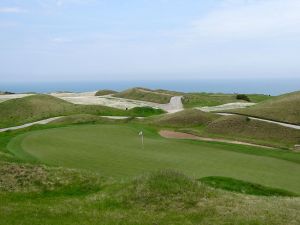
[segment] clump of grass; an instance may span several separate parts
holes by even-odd
[[[206,184],[212,187],[226,190],[240,193],[245,194],[255,195],[266,196],[286,196],[293,197],[298,196],[297,194],[281,189],[274,188],[268,187],[262,185],[244,181],[232,178],[226,177],[214,176],[210,176],[212,177],[206,177],[199,179],[202,183]]]

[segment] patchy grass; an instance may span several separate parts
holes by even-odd
[[[245,194],[255,195],[270,196],[287,196],[291,197],[300,196],[296,194],[282,189],[277,189],[268,187],[253,183],[240,180],[227,177],[211,176],[213,177],[206,177],[199,179],[201,182],[215,188],[218,188],[226,190],[240,193]]]
[[[300,91],[295,92],[278,96],[266,101],[264,101],[256,105],[243,109],[229,110],[230,112],[262,118],[283,122],[295,124],[300,124]]]
[[[122,92],[120,92],[116,94],[113,95],[116,97],[117,97],[129,99],[140,100],[145,101],[158,103],[163,104],[169,103],[171,98],[174,95],[158,92],[149,89],[139,88],[132,88],[134,89],[129,89]]]

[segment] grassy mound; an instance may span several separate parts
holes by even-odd
[[[202,183],[206,184],[215,188],[218,188],[226,190],[245,194],[255,195],[270,196],[299,196],[294,193],[285,190],[272,188],[263,186],[262,185],[244,181],[227,177],[221,177],[216,176],[212,177],[206,177],[199,179]]]
[[[27,193],[31,194],[35,193],[41,196],[67,195],[79,195],[91,193],[100,190],[103,178],[94,176],[90,173],[86,173],[68,169],[56,168],[51,168],[41,165],[37,165],[10,163],[4,163],[0,162],[0,192],[19,193]],[[34,197],[32,194],[26,197]]]
[[[214,106],[235,102],[242,101],[244,100],[237,99],[237,95],[236,94],[232,94],[212,93],[186,93],[185,95],[184,93],[183,103],[184,107],[189,108],[193,107]],[[255,103],[263,101],[267,99],[272,98],[271,96],[259,94],[247,94],[248,100]]]
[[[196,199],[203,198],[208,198],[213,196],[216,194],[213,191],[202,185],[201,185],[194,180],[182,174],[172,170],[165,170],[161,171],[155,172],[149,175],[140,177],[136,179],[128,186],[127,191],[127,199],[135,204],[141,205],[143,207],[151,205],[158,206],[162,208],[177,208],[180,204],[180,207],[187,207],[189,208],[194,206],[198,203]],[[176,198],[176,204],[172,201]]]
[[[260,103],[254,106],[248,108],[235,110],[231,110],[229,111],[245,115],[253,116],[268,119],[295,124],[300,124],[300,91],[282,95]]]
[[[62,188],[59,184],[49,191],[33,190],[29,193],[21,190],[7,191],[0,191],[1,204],[0,224],[10,225],[19,224],[29,225],[42,224],[47,225],[56,224],[77,225],[81,224],[112,225],[116,224],[133,225],[143,224],[148,225],[156,224],[165,225],[197,224],[218,225],[230,224],[257,225],[293,225],[300,221],[298,210],[300,206],[299,198],[262,198],[258,196],[248,196],[238,195],[213,189],[182,174],[172,171],[160,171],[124,182],[115,181],[111,182],[103,181],[96,175],[88,175],[89,180],[85,179],[86,173],[72,172],[62,169],[60,173],[55,173],[55,179],[62,183]],[[37,176],[36,182],[44,183],[44,188],[53,187],[51,182],[44,182],[44,178]],[[57,169],[43,168],[43,171],[51,170],[43,175],[51,179],[52,171]],[[16,180],[22,181],[25,177],[19,176]],[[27,171],[40,169],[28,168]],[[76,190],[71,193],[65,190]],[[91,190],[81,192],[78,190]],[[74,173],[76,178],[74,182]]]
[[[216,120],[209,124],[205,130],[209,133],[223,135],[227,137],[232,137],[237,139],[252,140],[261,141],[271,145],[276,144],[283,147],[292,147],[296,144],[300,142],[300,130],[285,127],[275,124],[250,119],[245,116],[234,115],[232,116],[224,116]]]
[[[164,104],[169,103],[172,96],[172,95],[164,93],[156,92],[149,89],[137,88],[132,88],[134,89],[129,89],[119,93],[118,93],[113,96],[117,97],[129,99],[139,100],[151,102]]]
[[[206,125],[213,121],[215,119],[219,117],[220,116],[214,115],[216,114],[209,113],[194,109],[188,109],[176,113],[163,115],[160,118],[154,119],[153,123],[157,125],[163,126],[174,127],[190,127],[202,125]]]
[[[0,128],[5,127],[20,125],[26,123],[40,120],[53,117],[65,115],[82,114],[88,114],[110,116],[146,116],[155,115],[163,113],[163,111],[158,109],[154,109],[146,107],[136,108],[127,111],[104,106],[94,105],[76,105],[49,95],[34,95],[23,98],[10,100],[0,104]]]
[[[103,89],[105,90],[100,90],[95,93],[95,96],[100,96],[112,94],[116,94],[117,92],[118,91]]]

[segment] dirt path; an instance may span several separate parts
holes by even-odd
[[[289,123],[280,122],[264,119],[259,118],[245,115],[238,114],[232,113],[215,113],[217,114],[225,116],[238,115],[245,116],[251,119],[261,121],[275,124],[286,127],[294,129],[300,130],[300,125],[288,124]]]
[[[180,132],[171,131],[167,130],[162,130],[158,133],[163,137],[173,139],[187,139],[204,141],[215,142],[227,143],[245,145],[249,146],[260,147],[270,149],[275,149],[272,147],[261,145],[254,144],[245,142],[237,141],[233,141],[224,139],[210,138],[201,137],[194,135],[186,133]]]

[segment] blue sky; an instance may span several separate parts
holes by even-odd
[[[300,78],[300,0],[126,0],[0,0],[0,77],[2,81],[111,80],[153,80],[227,78]]]

